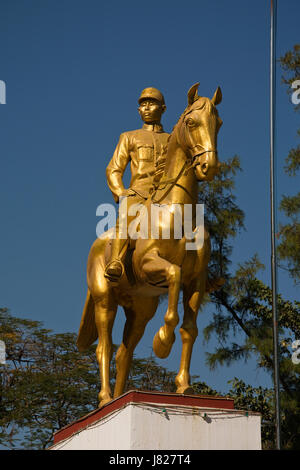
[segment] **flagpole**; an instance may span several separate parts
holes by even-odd
[[[280,385],[279,381],[278,330],[277,295],[277,268],[276,257],[275,220],[276,209],[275,208],[275,166],[274,161],[275,139],[275,103],[276,81],[276,30],[277,8],[277,0],[271,0],[271,27],[270,50],[270,186],[271,208],[271,260],[272,282],[272,301],[273,323],[273,365],[275,400],[275,417],[276,439],[276,447],[279,451],[281,447],[280,404]]]

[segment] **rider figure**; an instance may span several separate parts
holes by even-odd
[[[107,182],[117,204],[120,197],[127,196],[127,210],[134,204],[139,203],[144,203],[147,198],[154,179],[157,175],[161,175],[167,150],[167,145],[169,134],[164,131],[160,121],[163,114],[166,108],[164,98],[161,92],[155,88],[150,87],[143,90],[138,100],[139,104],[138,110],[144,124],[141,129],[125,132],[121,134],[119,141],[112,158],[106,170]],[[128,238],[119,238],[119,218],[116,225],[116,236],[112,241],[111,252],[111,256],[105,270],[105,277],[113,282],[117,282],[123,274],[124,269],[123,262]],[[131,170],[131,179],[129,189],[125,189],[123,183],[122,178],[129,161]],[[128,224],[131,217],[127,217]]]

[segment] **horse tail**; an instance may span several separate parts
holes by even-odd
[[[76,344],[77,344],[78,350],[81,352],[85,350],[90,346],[97,340],[98,336],[97,328],[96,327],[95,320],[94,301],[88,288],[88,290],[85,303],[83,311]]]

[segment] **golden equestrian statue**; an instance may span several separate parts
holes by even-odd
[[[112,356],[112,330],[118,306],[123,306],[126,317],[123,338],[116,355],[116,380],[113,397],[123,394],[130,368],[134,350],[143,335],[146,325],[156,312],[160,295],[168,293],[168,305],[163,324],[153,339],[153,350],[159,358],[168,357],[175,339],[175,329],[179,321],[178,310],[178,300],[181,289],[183,293],[184,317],[180,328],[182,351],[179,371],[175,380],[177,394],[191,393],[189,370],[193,345],[198,333],[197,324],[197,314],[204,295],[207,290],[207,274],[210,255],[210,238],[205,229],[203,239],[196,249],[187,249],[188,238],[175,236],[175,225],[178,221],[172,208],[180,206],[181,221],[184,226],[186,208],[193,207],[192,230],[197,233],[195,210],[197,203],[199,181],[211,181],[218,172],[220,166],[217,153],[217,135],[222,123],[216,107],[222,100],[221,89],[217,88],[212,99],[198,96],[198,82],[188,90],[188,104],[170,135],[163,132],[159,122],[165,106],[161,93],[154,88],[152,96],[141,96],[139,110],[146,127],[141,130],[122,134],[116,151],[108,168],[109,185],[117,202],[123,195],[131,208],[130,198],[142,200],[151,225],[162,231],[166,220],[158,216],[150,221],[151,207],[162,206],[169,211],[169,238],[148,236],[135,239],[116,235],[112,241],[110,230],[95,240],[90,251],[87,264],[87,276],[88,290],[78,334],[77,345],[80,351],[85,350],[99,338],[96,353],[100,371],[101,387],[99,395],[99,408],[112,399],[110,384],[110,364]],[[132,169],[132,181],[129,190],[125,190],[121,181],[124,170],[130,160]]]

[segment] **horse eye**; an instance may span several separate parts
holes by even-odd
[[[190,117],[187,121],[187,125],[191,127],[195,125],[195,121],[191,118]]]

